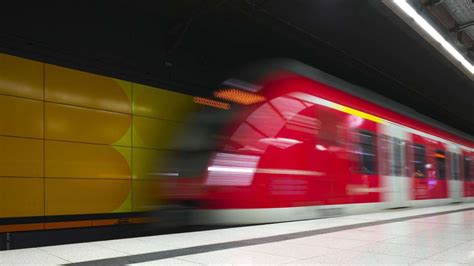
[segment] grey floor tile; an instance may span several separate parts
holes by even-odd
[[[349,239],[340,239],[321,236],[313,236],[311,237],[307,237],[290,240],[286,241],[286,242],[295,244],[311,246],[317,246],[330,248],[345,249],[351,249],[373,243],[373,241],[368,241]]]
[[[242,248],[240,250],[250,251],[272,255],[288,257],[292,258],[301,259],[313,257],[321,255],[328,253],[331,249],[325,247],[317,246],[311,246],[294,244],[283,242],[272,243],[259,245],[255,245]]]
[[[419,260],[419,259],[400,256],[395,256],[363,252],[353,251],[343,251],[345,252],[336,253],[329,255],[320,256],[289,263],[295,265],[303,265],[326,264],[337,264],[360,265],[384,265],[391,264],[404,265],[408,265],[415,262]]]
[[[73,244],[53,246],[44,247],[38,248],[41,250],[58,257],[67,260],[71,262],[80,262],[97,260],[109,258],[113,258],[125,256],[129,255],[129,254],[122,252],[88,243],[82,243],[78,244]]]
[[[451,262],[441,261],[437,261],[431,260],[425,259],[427,260],[422,260],[417,262],[411,265],[418,266],[423,266],[436,265],[453,266],[466,266],[470,264]]]
[[[15,265],[23,264],[35,265],[39,264],[48,265],[62,264],[70,262],[69,261],[59,258],[56,256],[47,253],[37,248],[29,248],[27,249],[23,249],[4,251],[0,251],[0,265],[4,265],[8,264]]]
[[[389,239],[394,237],[394,235],[390,235],[386,234],[363,231],[355,229],[351,229],[353,230],[347,230],[321,235],[321,236],[325,237],[341,239],[361,240],[364,241],[381,241]]]
[[[138,265],[142,266],[143,265],[150,266],[154,265],[161,266],[170,265],[174,265],[191,266],[202,265],[202,264],[191,262],[180,259],[171,258],[169,259],[158,260],[140,263],[133,263],[129,265],[139,266]]]
[[[421,246],[401,244],[385,243],[381,243],[379,242],[356,248],[354,250],[358,251],[376,253],[398,256],[402,256],[414,258],[425,259],[444,251],[448,249],[444,247],[434,246]]]
[[[398,237],[392,238],[382,241],[381,243],[388,243],[408,245],[412,246],[431,247],[431,246],[438,247],[446,248],[447,249],[467,242],[468,241],[449,238],[439,238],[435,237],[427,238],[422,238],[414,236],[402,236]]]
[[[464,263],[466,263],[472,265],[474,265],[474,243],[467,243],[469,244],[456,246],[446,251],[433,256],[429,258],[430,260],[451,262]]]
[[[278,256],[248,251],[240,249],[229,249],[231,250],[226,250],[196,254],[192,255],[178,257],[179,259],[183,259],[188,261],[205,264],[267,264],[272,265],[285,263],[290,262],[298,260],[297,259],[285,257],[286,256]]]

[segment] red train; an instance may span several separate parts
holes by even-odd
[[[436,205],[457,202],[474,201],[474,143],[473,138],[442,125],[387,99],[298,62],[289,60],[274,60],[251,68],[224,83],[224,88],[217,91],[205,104],[223,109],[210,108],[194,116],[185,132],[192,134],[179,138],[180,151],[174,161],[177,178],[169,179],[167,194],[170,200],[196,207],[193,222],[235,224],[286,221],[347,214],[399,207]]]

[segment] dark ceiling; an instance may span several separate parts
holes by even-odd
[[[209,92],[241,66],[259,59],[275,57],[287,57],[296,59],[350,82],[367,88],[401,103],[419,112],[474,136],[474,82],[455,67],[429,44],[377,0],[181,0],[151,1],[123,0],[39,1],[11,0],[3,4],[0,19],[0,51],[84,70],[198,95],[203,95]]]

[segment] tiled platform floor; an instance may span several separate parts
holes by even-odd
[[[342,217],[263,225],[155,236],[25,249],[0,252],[0,265],[9,264],[60,264],[77,263],[85,265],[124,264],[143,265],[176,265],[223,264],[289,264],[300,265],[335,264],[376,264],[427,265],[474,265],[474,209],[420,218],[414,216],[474,208],[473,203],[426,208],[394,210],[375,213]],[[392,221],[401,217],[409,218],[402,221]],[[368,226],[367,223],[377,224]]]

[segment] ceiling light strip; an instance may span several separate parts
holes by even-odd
[[[406,2],[406,0],[392,0],[405,14],[409,16],[427,33],[436,41],[455,59],[461,63],[463,67],[464,67],[472,74],[474,74],[474,66],[457,50],[432,26],[420,15],[416,11],[415,9]]]

